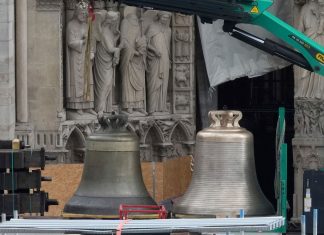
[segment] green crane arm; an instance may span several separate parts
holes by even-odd
[[[273,34],[285,42],[290,45],[296,50],[302,54],[308,62],[313,71],[319,74],[324,76],[324,47],[303,34],[296,29],[275,16],[268,12],[269,11],[264,11],[253,19],[250,23],[256,25],[260,26]]]
[[[324,47],[306,36],[293,27],[278,18],[266,10],[273,4],[273,0],[117,0],[121,3],[134,6],[168,11],[179,12],[186,14],[194,14],[199,15],[203,22],[211,22],[218,19],[224,19],[224,31],[228,32],[234,37],[260,49],[289,61],[308,70],[324,76]],[[287,47],[279,44],[268,39],[264,40],[241,30],[234,26],[239,23],[244,23],[258,25],[267,30],[291,46],[293,49]]]

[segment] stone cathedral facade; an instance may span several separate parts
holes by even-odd
[[[57,161],[63,163],[82,162],[85,150],[85,137],[98,128],[97,115],[114,111],[126,113],[129,117],[128,128],[140,137],[142,161],[158,161],[170,157],[192,154],[195,137],[196,100],[195,77],[195,30],[193,17],[177,14],[134,9],[124,6],[118,6],[109,1],[97,0],[91,1],[92,7],[90,14],[87,6],[80,6],[88,12],[84,16],[77,13],[77,0],[0,0],[0,139],[11,139],[16,136],[34,148],[45,147],[48,152],[60,157]],[[293,214],[293,220],[298,221],[303,211],[303,172],[310,169],[317,170],[324,168],[324,78],[297,68],[295,72],[295,137],[293,141],[294,171],[295,176]],[[322,0],[295,0],[294,11],[296,27],[317,42],[324,45],[324,5]],[[158,34],[162,41],[155,46],[164,47],[164,50],[156,50],[151,46]],[[109,79],[110,84],[100,85],[96,84],[101,80]],[[72,55],[77,50],[83,53],[80,59]],[[158,91],[153,89],[158,84],[163,87]],[[110,50],[104,50],[109,43]],[[79,38],[76,43],[73,38]],[[101,58],[104,64],[99,64]]]
[[[159,161],[169,157],[184,156],[192,153],[195,139],[195,112],[194,30],[194,17],[168,13],[168,20],[163,27],[157,19],[161,14],[157,11],[145,11],[123,6],[118,6],[108,1],[82,1],[83,13],[78,0],[29,0],[27,1],[0,1],[12,15],[8,15],[13,22],[16,13],[17,23],[16,34],[19,34],[21,47],[16,47],[16,64],[25,64],[24,69],[16,68],[17,80],[15,86],[9,82],[4,89],[20,89],[15,96],[13,91],[10,96],[12,103],[5,108],[11,112],[11,116],[7,115],[10,136],[16,136],[35,148],[45,147],[47,151],[58,156],[58,162],[65,163],[82,162],[84,156],[86,136],[98,128],[97,115],[114,112],[124,113],[129,116],[128,129],[139,135],[141,146],[141,159],[147,161]],[[148,49],[148,40],[152,40],[161,35],[164,48],[160,49],[160,57],[149,58],[153,52]],[[117,52],[112,54],[106,47],[108,42]],[[123,42],[134,40],[137,44],[125,46]],[[6,76],[14,82],[14,77],[8,70]],[[7,42],[9,50],[14,44],[13,40]],[[128,52],[135,50],[137,54],[130,57]],[[128,30],[123,26],[129,18]],[[114,64],[109,67],[110,55]],[[87,14],[83,23],[82,13]],[[139,82],[142,90],[137,90]],[[137,91],[131,96],[132,89]],[[78,38],[83,42],[78,44]],[[82,55],[77,50],[83,50]],[[136,21],[138,25],[131,25]],[[10,36],[14,37],[14,30]],[[141,35],[135,37],[136,32]],[[130,84],[125,86],[127,80]],[[163,87],[158,91],[158,86]],[[88,72],[85,76],[86,67]]]

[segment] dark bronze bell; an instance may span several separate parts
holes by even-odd
[[[257,180],[255,168],[253,137],[252,133],[239,126],[239,121],[242,117],[242,113],[238,111],[215,111],[208,113],[211,121],[211,126],[198,133],[196,139],[196,148],[193,177],[190,185],[186,192],[182,197],[175,201],[173,212],[179,216],[216,217],[234,217],[238,215],[243,208],[247,216],[257,216],[274,215],[274,210],[271,204],[266,198],[262,192]]]
[[[120,204],[142,205],[157,205],[149,195],[143,181],[141,170],[139,150],[139,142],[137,136],[126,129],[127,117],[123,115],[111,115],[100,120],[101,130],[88,137],[86,141],[86,153],[83,173],[80,185],[75,194],[65,206],[64,213],[75,214],[100,215],[116,217],[119,213],[119,208]]]

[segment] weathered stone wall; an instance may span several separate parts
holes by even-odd
[[[28,83],[28,123],[18,126],[16,130],[16,135],[35,148],[44,146],[48,149],[54,149],[61,146],[61,136],[59,132],[60,123],[65,117],[63,106],[63,49],[62,30],[63,18],[62,16],[63,4],[60,0],[50,4],[50,1],[28,0],[28,13],[27,17],[28,21],[28,32],[27,39],[28,71],[27,75]]]
[[[14,137],[15,123],[16,119],[15,114],[15,23],[14,0],[0,0],[0,67],[0,139],[11,139]]]

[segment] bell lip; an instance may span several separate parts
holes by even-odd
[[[226,214],[231,215],[233,216],[229,217],[223,214],[222,215],[218,214],[191,214],[181,213],[177,213],[173,211],[173,214],[175,218],[232,218],[239,217],[240,214],[238,213],[228,213]],[[245,217],[251,217],[249,218],[257,217],[261,217],[259,216],[266,217],[271,217],[276,215],[276,213],[274,211],[272,214],[266,213],[261,213],[252,215],[246,214],[245,213]]]
[[[121,204],[142,205],[157,205],[153,198],[148,195],[147,196],[137,197],[136,196],[132,197],[122,197],[124,196],[116,197],[91,197],[74,195],[66,204],[63,209],[63,213],[71,214],[88,215],[97,215],[108,216],[119,215],[119,207]]]
[[[246,217],[270,216],[274,216],[276,214],[275,210],[273,206],[268,200],[267,198],[264,198],[264,203],[262,207],[260,206],[261,204],[256,208],[252,208],[248,209],[244,206],[242,204],[242,208],[236,207],[238,208],[228,208],[227,210],[225,205],[223,209],[221,208],[216,208],[212,209],[214,213],[210,213],[210,210],[211,209],[197,208],[190,208],[180,203],[183,196],[178,198],[175,202],[172,209],[173,214],[177,214],[181,216],[189,216],[194,217],[192,216],[208,217],[213,216],[211,217],[223,218],[230,215],[233,216],[238,216],[240,215],[240,211],[243,209]],[[207,209],[209,212],[205,213]]]
[[[176,217],[183,218],[209,218],[227,218],[225,217],[232,216],[228,218],[233,218],[240,215],[240,210],[230,211],[225,211],[220,210],[216,213],[191,213],[189,212],[185,213],[178,209],[179,212],[177,212],[177,208],[173,208],[172,211],[175,216]],[[268,212],[263,211],[265,212],[259,211],[261,212],[256,212],[252,210],[245,210],[245,217],[253,217],[268,216],[270,217],[275,215],[276,214],[273,207],[271,208],[267,208]],[[200,210],[203,211],[203,210],[204,209]]]

